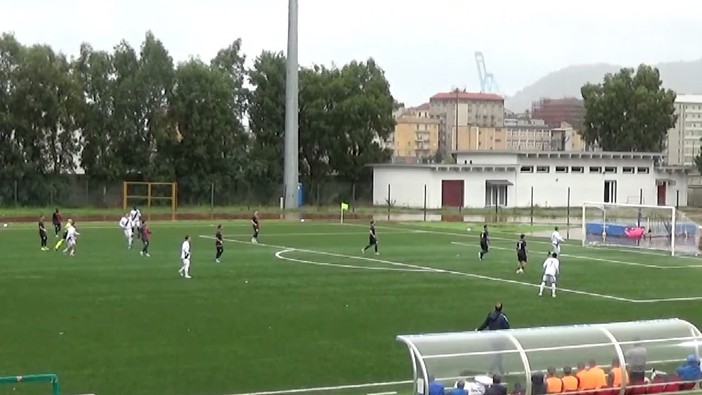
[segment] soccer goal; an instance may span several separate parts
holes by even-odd
[[[671,255],[698,255],[700,251],[700,239],[702,233],[700,225],[672,206],[657,206],[630,204],[600,203],[587,202],[582,205],[582,246],[610,246],[669,251]]]
[[[177,196],[177,183],[155,182],[135,182],[125,181],[123,184],[123,208],[125,211],[134,206],[141,208],[147,209],[145,213],[150,220],[152,211],[170,214],[172,220],[176,220]]]

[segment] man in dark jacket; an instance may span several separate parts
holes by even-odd
[[[493,382],[491,386],[486,390],[485,395],[507,395],[507,389],[501,382],[501,376],[497,374],[496,374],[494,375],[493,376]]]
[[[482,331],[486,329],[493,331],[494,330],[501,330],[510,329],[510,325],[508,320],[506,316],[502,311],[503,307],[501,303],[496,303],[494,310],[490,313],[488,315],[485,320],[476,330],[478,331]]]
[[[487,330],[492,331],[505,330],[510,329],[510,325],[506,316],[502,311],[503,305],[498,302],[495,306],[494,311],[488,314],[485,320],[476,330],[481,331]],[[502,339],[498,336],[494,336],[489,340],[494,351],[490,367],[489,372],[495,374],[503,374],[504,370],[502,364],[502,355],[506,345],[506,340]]]

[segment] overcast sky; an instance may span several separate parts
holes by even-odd
[[[503,93],[513,93],[548,73],[572,64],[603,62],[632,65],[644,62],[702,59],[702,0],[641,1],[627,0],[501,0],[497,1],[453,0],[299,0],[300,22],[300,64],[342,64],[350,60],[374,57],[385,70],[396,98],[409,104],[419,104],[438,91],[446,91],[456,86],[480,90],[473,53],[480,50],[485,54],[487,67],[494,75]],[[30,0],[14,1],[6,0],[0,11],[0,31],[13,31],[23,43],[47,43],[70,55],[76,54],[81,42],[88,41],[97,49],[110,49],[123,38],[137,47],[148,29],[164,42],[176,62],[193,55],[208,60],[221,48],[242,37],[245,54],[252,59],[264,49],[283,51],[286,47],[287,21],[287,0]]]

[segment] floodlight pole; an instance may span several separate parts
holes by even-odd
[[[298,172],[299,140],[299,133],[298,114],[299,108],[298,97],[299,93],[298,58],[298,0],[288,0],[288,36],[286,70],[285,127],[284,160],[284,181],[285,209],[298,208],[298,188],[299,176]]]

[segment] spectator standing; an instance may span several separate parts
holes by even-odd
[[[645,380],[646,369],[647,351],[645,347],[640,343],[640,339],[637,338],[632,348],[625,352],[625,360],[629,373],[629,377],[632,383],[639,383]]]
[[[503,311],[503,306],[501,302],[496,303],[493,311],[488,314],[484,321],[476,330],[479,331],[490,330],[488,331],[506,330],[510,329],[510,323]],[[489,372],[495,374],[503,374],[504,370],[502,364],[502,353],[505,347],[505,340],[495,336],[490,341],[494,353],[490,367]]]

